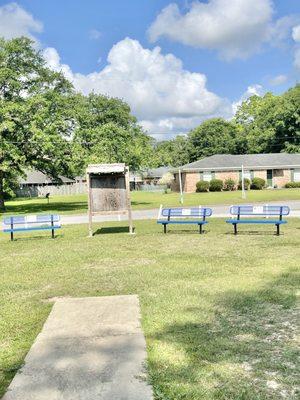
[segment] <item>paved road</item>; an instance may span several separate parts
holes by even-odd
[[[83,214],[79,215],[61,215],[61,221],[63,225],[74,224],[88,224],[88,219],[87,214]],[[133,220],[156,219],[158,215],[158,209],[151,209],[147,210],[133,210]],[[300,217],[300,201],[280,201],[278,202],[269,202],[268,205],[275,204],[284,204],[289,206],[291,210],[290,216],[295,217]],[[127,215],[121,215],[119,216],[115,215],[101,215],[93,217],[93,222],[114,221],[118,221],[127,220]],[[213,217],[222,217],[224,218],[229,216],[228,209],[229,211],[229,205],[215,205],[211,206],[207,206],[213,208]],[[256,203],[259,205],[260,203]]]
[[[41,332],[26,357],[25,364],[12,381],[3,400],[139,400],[153,400],[152,389],[145,381],[145,374],[144,365],[146,358],[146,346],[140,323],[140,311],[138,298],[135,294],[127,296],[116,296],[81,298],[63,298],[57,300]]]

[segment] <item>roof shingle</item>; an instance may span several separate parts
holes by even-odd
[[[240,169],[242,165],[246,168],[253,169],[258,168],[262,169],[267,168],[300,167],[300,153],[293,154],[285,153],[271,153],[269,154],[249,154],[241,155],[219,154],[208,157],[202,159],[185,165],[179,168],[183,171],[188,171],[205,169],[216,170],[221,170]]]

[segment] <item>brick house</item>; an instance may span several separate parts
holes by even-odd
[[[274,188],[282,188],[288,182],[300,182],[300,154],[277,153],[275,154],[257,154],[235,155],[219,154],[204,158],[198,161],[193,162],[173,170],[175,176],[174,189],[179,191],[179,169],[181,172],[183,192],[196,192],[196,183],[200,180],[209,181],[214,178],[223,180],[224,181],[229,178],[233,179],[237,185],[240,180],[242,172],[242,165],[244,170],[244,177],[251,180],[254,177],[262,177],[266,182],[267,187]]]

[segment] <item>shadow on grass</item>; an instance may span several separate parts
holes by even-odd
[[[144,205],[148,205],[152,204],[151,202],[147,202],[135,201],[131,201],[131,205],[133,206]],[[153,208],[157,208],[154,204],[153,207]]]
[[[97,235],[106,234],[123,233],[129,233],[129,227],[127,226],[115,226],[113,227],[103,227],[96,230],[93,234],[93,236]]]
[[[298,398],[297,388],[297,360],[299,356],[299,350],[294,339],[297,325],[296,298],[295,292],[299,286],[299,277],[294,270],[282,275],[260,290],[252,291],[239,291],[233,289],[222,294],[216,299],[216,311],[211,321],[200,322],[199,317],[203,311],[199,294],[199,306],[183,308],[182,312],[190,316],[191,322],[177,323],[167,326],[164,330],[147,338],[161,344],[163,350],[169,343],[175,354],[175,362],[167,361],[162,358],[156,360],[150,359],[149,366],[150,376],[157,399],[220,399],[224,400],[235,399],[244,400]],[[181,354],[178,359],[175,348]]]
[[[11,241],[12,243],[18,241],[23,241],[42,240],[46,240],[48,239],[52,241],[59,238],[65,236],[62,234],[55,234],[54,238],[51,237],[51,233],[48,235],[42,235],[26,236],[22,236],[21,237],[22,233],[18,237],[18,233],[14,233],[14,237],[13,241]],[[10,238],[9,239],[10,241]]]
[[[76,211],[85,212],[87,209],[87,203],[84,201],[80,202],[65,202],[67,203],[59,202],[50,202],[49,204],[40,202],[33,203],[15,204],[10,204],[6,206],[5,214],[17,214],[44,213],[57,212],[55,213],[63,212]]]
[[[234,232],[228,232],[224,233],[225,235],[236,236],[259,236],[261,235],[266,236],[264,235],[271,236],[277,236],[276,231],[272,231],[268,230],[264,231],[260,230],[255,231],[251,230],[246,230],[242,231],[238,231],[237,235],[234,235]],[[284,235],[284,232],[280,232],[280,236]]]

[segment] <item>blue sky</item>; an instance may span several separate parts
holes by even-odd
[[[140,119],[144,127],[153,133],[173,133],[186,131],[204,119],[218,115],[228,118],[238,102],[253,93],[262,94],[269,90],[279,93],[294,85],[300,76],[300,0],[211,0],[190,2],[186,0],[171,1],[165,0],[85,0],[23,0],[13,3],[0,0],[0,35],[9,38],[22,34],[33,37],[52,68],[62,70],[74,83],[76,89],[86,93],[94,91],[124,98],[131,105],[133,113]],[[161,50],[158,55],[153,49],[158,46]],[[166,54],[172,55],[170,60]]]

